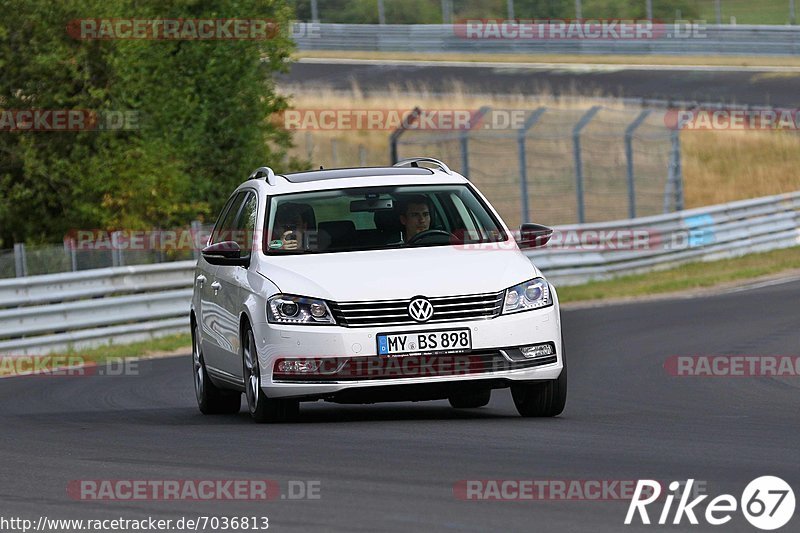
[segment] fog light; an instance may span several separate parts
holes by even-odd
[[[555,353],[554,343],[547,343],[543,344],[539,344],[526,346],[522,346],[519,348],[521,353],[527,358],[534,358],[548,356],[556,354]]]
[[[278,373],[311,373],[316,372],[321,362],[317,360],[297,359],[293,359],[291,360],[282,360],[277,363],[275,367]]]

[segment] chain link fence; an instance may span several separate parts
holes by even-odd
[[[204,243],[212,228],[212,224],[204,224],[197,221],[188,228],[176,230],[153,230],[144,232],[94,233],[84,242],[67,237],[62,244],[37,244],[15,243],[13,250],[0,250],[0,279],[8,278],[81,271],[101,268],[152,264],[197,259]],[[138,233],[140,238],[131,238]]]
[[[672,212],[683,208],[682,178],[678,132],[666,127],[664,110],[617,110],[596,106],[588,109],[563,109],[544,107],[529,111],[481,109],[478,119],[471,122],[470,127],[459,131],[442,131],[414,129],[412,124],[393,135],[391,151],[393,160],[424,155],[440,158],[476,184],[512,227],[531,220],[550,225],[607,221]]]

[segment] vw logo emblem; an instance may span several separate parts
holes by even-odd
[[[413,299],[412,299],[408,306],[408,312],[410,317],[419,322],[424,322],[429,320],[433,316],[434,312],[433,306],[430,301],[423,297],[418,297]]]

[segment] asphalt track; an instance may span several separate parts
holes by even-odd
[[[386,91],[393,86],[403,89],[410,87],[424,88],[429,91],[447,93],[457,85],[470,92],[500,94],[538,94],[544,92],[555,95],[620,97],[672,101],[716,102],[794,108],[800,106],[800,73],[792,68],[780,73],[767,66],[761,71],[752,68],[720,67],[697,68],[660,66],[644,67],[617,65],[595,66],[591,65],[529,66],[503,64],[472,66],[455,63],[374,62],[350,60],[316,60],[306,59],[292,65],[290,73],[277,77],[280,84],[317,89],[323,87],[347,91],[355,82],[364,93]]]
[[[662,366],[667,356],[686,354],[800,354],[800,280],[719,295],[563,311],[570,372],[570,391],[566,412],[557,419],[521,419],[516,414],[507,391],[495,392],[489,407],[456,411],[443,402],[346,406],[321,403],[303,405],[298,423],[271,426],[251,424],[247,415],[206,417],[196,410],[188,356],[139,363],[139,376],[33,377],[0,379],[0,515],[7,517],[93,518],[267,515],[274,531],[346,530],[351,531],[610,531],[631,530],[754,531],[739,512],[724,526],[623,527],[627,504],[621,501],[461,501],[452,495],[455,481],[473,479],[633,480],[650,477],[661,480],[704,479],[708,494],[730,493],[738,498],[748,481],[763,475],[778,475],[800,490],[800,378],[692,378],[668,376]],[[65,492],[70,479],[277,479],[284,491],[289,480],[320,481],[320,500],[251,502],[127,501],[96,502],[74,501]],[[797,531],[800,520],[797,516],[780,531]]]

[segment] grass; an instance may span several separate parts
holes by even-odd
[[[83,350],[72,350],[62,353],[56,353],[41,357],[41,363],[44,369],[51,369],[55,367],[88,364],[102,364],[128,358],[153,356],[176,353],[183,351],[189,352],[191,348],[191,335],[187,333],[160,337],[155,339],[127,344],[115,344]],[[0,376],[16,374],[16,369],[10,364],[11,358],[0,357]],[[31,356],[32,359],[40,356]],[[28,367],[22,368],[25,372]]]
[[[96,363],[124,358],[135,357],[142,357],[186,349],[187,352],[191,350],[191,333],[184,333],[171,335],[134,343],[117,345],[108,345],[79,351],[73,350],[67,353],[71,355],[78,355]]]
[[[506,63],[586,64],[637,65],[713,66],[770,67],[800,67],[800,57],[786,56],[734,56],[712,55],[698,56],[658,55],[654,54],[642,55],[565,54],[550,54],[454,53],[388,52],[376,51],[342,51],[316,50],[312,51],[297,52],[292,56],[296,59],[301,58],[365,59],[374,60],[441,61],[487,62]]]
[[[732,132],[684,131],[681,138],[684,169],[685,197],[687,208],[723,203],[741,199],[795,191],[800,189],[800,176],[797,169],[800,164],[800,136],[793,132],[767,131]]]
[[[710,262],[699,262],[691,263],[672,269],[644,274],[626,276],[607,281],[598,281],[580,285],[559,287],[558,292],[560,303],[570,302],[593,301],[609,298],[633,298],[648,295],[660,294],[714,287],[727,283],[751,279],[783,272],[800,268],[800,245],[789,248],[761,253],[751,254],[741,257]]]
[[[736,17],[736,24],[765,24],[780,25],[789,23],[789,2],[785,0],[721,0],[721,22],[726,23],[731,22],[731,16]],[[700,18],[712,23],[716,23],[715,1],[711,0],[701,0],[696,3]]]

